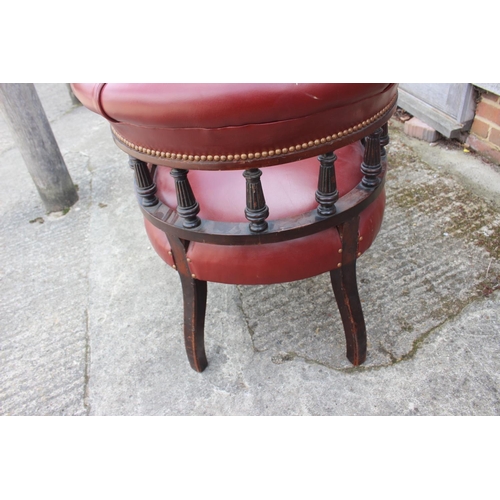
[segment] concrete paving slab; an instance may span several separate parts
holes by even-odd
[[[79,187],[80,201],[63,217],[47,216],[15,147],[0,151],[5,194],[0,201],[1,284],[0,319],[0,415],[498,415],[500,410],[499,382],[500,286],[499,208],[444,165],[447,150],[439,146],[419,151],[393,122],[387,190],[388,202],[383,228],[373,246],[359,261],[359,285],[369,333],[368,362],[355,370],[345,358],[343,332],[327,275],[289,284],[261,287],[239,287],[209,283],[206,326],[207,370],[200,375],[189,368],[183,345],[181,288],[177,274],[159,259],[149,244],[132,189],[132,175],[125,156],[112,142],[107,122],[85,109],[72,106],[65,84],[51,84],[41,99],[56,115],[51,124],[74,181]]]

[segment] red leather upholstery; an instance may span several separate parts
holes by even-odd
[[[171,158],[191,163],[190,168],[203,168],[203,162],[226,162],[284,155],[315,148],[331,138],[349,134],[364,127],[379,114],[393,106],[397,93],[397,86],[392,84],[273,84],[72,84],[74,92],[84,105],[113,122],[112,129],[123,147],[158,158],[159,164]]]
[[[333,228],[313,235],[285,242],[262,245],[238,246],[224,246],[202,243],[191,243],[187,255],[191,260],[190,269],[200,280],[233,284],[266,284],[298,280],[326,272],[337,267],[342,260],[339,251],[341,244],[337,229]],[[295,216],[313,209],[318,205],[315,199],[318,175],[318,162],[315,157],[297,162],[271,167],[263,170],[262,183],[270,213],[269,220]],[[200,216],[205,219],[239,222],[245,222],[245,180],[239,171],[206,172],[193,170],[189,174],[189,179],[200,206]],[[336,150],[337,186],[341,197],[358,184],[361,179],[360,165],[362,161],[363,148],[359,142]],[[362,238],[357,251],[362,253],[371,245],[381,226],[386,196],[382,195],[361,213],[359,234]],[[174,183],[168,167],[158,167],[156,176],[157,196],[162,202],[173,208],[177,206]],[[164,233],[145,220],[146,230],[154,249],[170,265],[174,264],[169,252],[170,247]]]
[[[314,209],[319,167],[314,150],[319,144],[362,130],[393,106],[397,95],[397,85],[381,83],[371,84],[72,84],[74,92],[84,105],[109,120],[120,147],[138,153],[142,160],[169,166],[169,158],[186,163],[174,167],[190,169],[189,180],[200,206],[199,216],[203,219],[231,222],[245,222],[245,181],[240,171],[224,169],[235,168],[234,161],[241,161],[241,168],[251,168],[246,162],[253,158],[273,156],[283,163],[263,170],[262,182],[271,220],[295,216]],[[337,229],[333,228],[313,235],[289,241],[262,245],[230,246],[192,242],[189,248],[190,268],[198,279],[225,283],[262,284],[298,280],[334,269],[341,261],[341,244]],[[360,182],[363,147],[357,142],[337,150],[336,173],[340,197]],[[383,194],[360,214],[358,253],[363,253],[371,244],[380,228],[386,198]],[[159,200],[173,208],[177,207],[174,181],[167,166],[158,166],[155,180]],[[169,265],[173,265],[169,244],[164,233],[146,220],[146,230],[155,250]],[[286,155],[301,150],[307,159],[287,163]],[[196,170],[211,162],[216,162],[215,171]]]

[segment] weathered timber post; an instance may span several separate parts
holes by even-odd
[[[12,132],[25,163],[43,202],[47,212],[61,211],[70,207],[78,200],[78,195],[67,168],[33,83],[0,83],[0,107]]]

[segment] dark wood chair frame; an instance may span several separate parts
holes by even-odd
[[[191,242],[202,242],[220,245],[253,245],[285,241],[306,236],[333,227],[338,227],[342,245],[342,262],[339,267],[330,271],[331,282],[345,331],[347,357],[354,366],[362,364],[366,358],[366,329],[356,279],[356,262],[358,255],[358,238],[359,214],[381,194],[384,185],[387,160],[385,148],[389,141],[387,123],[395,108],[395,103],[391,108],[361,129],[320,147],[318,187],[316,194],[318,208],[295,217],[268,221],[269,211],[265,201],[260,169],[247,162],[243,165],[230,165],[228,169],[241,169],[246,180],[246,204],[245,215],[250,223],[238,223],[203,220],[198,217],[199,207],[188,179],[189,168],[218,170],[217,165],[206,166],[191,163],[161,162],[172,169],[171,174],[175,180],[178,207],[175,211],[156,198],[155,172],[160,162],[151,162],[151,158],[144,154],[133,151],[115,136],[114,140],[120,148],[129,153],[129,163],[135,172],[135,185],[138,201],[143,214],[153,225],[165,232],[171,247],[172,257],[182,285],[184,308],[184,332],[186,352],[191,366],[195,371],[202,372],[208,365],[204,345],[204,325],[208,282],[197,279],[190,269],[190,260],[186,254]],[[360,167],[363,175],[362,180],[354,189],[340,198],[336,187],[335,164],[335,150],[361,139],[365,147],[363,161]],[[316,155],[318,151],[283,161],[275,158],[259,163],[260,168]]]

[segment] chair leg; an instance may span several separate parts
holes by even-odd
[[[204,345],[204,327],[206,307],[207,289],[207,282],[180,274],[183,293],[184,313],[184,335],[186,352],[191,366],[196,372],[201,372],[208,366]]]
[[[189,243],[174,236],[167,234],[175,263],[181,282],[183,293],[184,321],[184,335],[186,352],[191,366],[196,372],[201,372],[208,366],[204,345],[204,328],[206,307],[207,291],[207,282],[195,278],[189,267],[189,260],[186,253]]]
[[[347,359],[355,366],[362,364],[366,359],[367,342],[366,333],[366,328],[357,286],[356,271],[356,262],[358,219],[354,219],[345,223],[340,229],[343,253],[343,262],[341,267],[330,272],[332,286],[343,323],[346,340]]]

